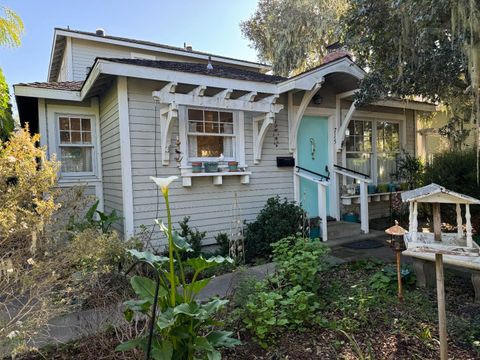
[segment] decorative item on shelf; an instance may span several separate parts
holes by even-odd
[[[356,194],[356,185],[354,184],[348,184],[344,187],[346,188],[345,194],[346,192],[346,195],[352,195],[352,196]]]
[[[218,167],[219,163],[215,161],[211,161],[213,162],[204,162],[203,165],[204,163],[205,172],[208,173],[217,173],[219,169]]]
[[[228,168],[230,172],[237,172],[238,170],[238,162],[236,161],[229,161],[228,164]]]
[[[388,186],[388,192],[396,192],[397,190],[397,184],[393,183],[389,183]]]
[[[342,216],[343,220],[349,222],[358,223],[359,219],[357,214],[353,211],[349,211]]]
[[[406,249],[405,243],[403,238],[406,232],[406,230],[400,226],[397,220],[395,220],[395,225],[384,231],[392,237],[387,241],[391,247],[395,250],[396,256],[397,281],[398,285],[398,296],[399,302],[403,302],[402,282],[401,265],[401,252]]]
[[[202,162],[193,162],[191,163],[192,169],[192,173],[201,173],[202,171]]]
[[[383,184],[378,184],[377,189],[378,193],[385,193],[389,192],[389,184],[381,183]]]
[[[308,219],[309,227],[309,235],[310,239],[319,239],[320,237],[320,217],[315,217]]]
[[[372,194],[376,193],[377,189],[376,185],[374,184],[368,184],[368,194]]]

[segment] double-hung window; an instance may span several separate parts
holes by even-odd
[[[398,154],[400,153],[401,139],[400,122],[381,120],[364,120],[352,119],[346,131],[345,139],[346,153],[346,168],[369,175],[377,183],[382,183],[389,182],[396,170]]]
[[[187,129],[188,143],[188,161],[203,161],[216,160],[222,153],[226,161],[233,161],[236,157],[236,133],[233,112],[207,110],[190,108],[187,112],[188,114],[188,125]]]
[[[346,131],[346,167],[350,169],[364,174],[371,175],[371,160],[373,151],[372,148],[372,121],[351,120]]]
[[[93,131],[93,118],[85,116],[72,116],[62,115],[58,117],[58,126],[59,138],[58,136],[59,159],[61,162],[61,172],[65,175],[94,175],[94,154]]]
[[[398,122],[382,121],[377,121],[376,147],[377,149],[377,183],[389,182],[392,174],[396,172],[396,164],[398,155],[400,152],[400,127]]]

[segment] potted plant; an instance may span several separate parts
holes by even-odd
[[[398,184],[393,183],[389,183],[388,186],[388,192],[396,192],[397,190]]]
[[[409,190],[410,186],[409,188],[409,183],[405,182],[404,182],[400,184],[400,189],[401,191],[405,191]]]
[[[368,190],[367,188],[368,194],[374,194],[376,192],[377,188],[375,184],[368,184]]]
[[[191,164],[192,168],[192,172],[195,173],[201,173],[202,171],[202,162],[192,162]]]
[[[348,211],[350,212],[344,213],[342,217],[344,221],[358,223],[359,219],[357,214],[353,211]]]
[[[218,162],[214,161],[210,162],[204,162],[204,166],[206,174],[207,173],[214,173],[218,172]]]
[[[389,184],[388,184],[382,183],[384,184],[378,184],[377,188],[379,193],[385,193],[389,192]]]
[[[228,167],[230,172],[234,172],[238,171],[238,162],[236,161],[228,161]]]
[[[320,238],[320,217],[314,217],[309,219],[309,235],[311,239],[316,239]]]

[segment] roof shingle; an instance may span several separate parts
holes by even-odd
[[[49,89],[56,90],[77,91],[81,90],[82,86],[84,82],[82,81],[67,81],[65,82],[42,82],[24,83],[20,83],[15,85],[18,86],[25,86],[37,88]]]

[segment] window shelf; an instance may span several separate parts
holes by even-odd
[[[368,202],[374,202],[387,201],[390,199],[390,195],[393,194],[398,194],[402,192],[403,191],[399,191],[397,192],[393,192],[368,194]],[[341,197],[341,201],[343,205],[347,205],[358,204],[360,203],[360,195],[342,195]]]
[[[251,172],[243,171],[236,172],[226,172],[206,173],[204,172],[200,173],[186,172],[181,175],[182,179],[182,185],[185,187],[192,187],[192,178],[197,177],[212,177],[213,185],[222,185],[223,181],[223,177],[228,176],[240,176],[240,184],[249,184]]]

